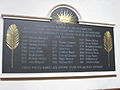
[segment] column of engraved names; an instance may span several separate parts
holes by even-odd
[[[58,52],[57,48],[58,50],[58,45],[56,40],[52,40],[52,48],[51,46],[52,50],[52,62],[53,64],[57,64],[58,62]]]
[[[22,43],[21,41],[21,63],[23,64],[27,64],[27,58],[28,60],[27,56],[28,50],[27,51],[28,48],[27,47],[28,43],[27,36],[22,36],[21,39]]]
[[[29,56],[28,60],[29,62],[27,63],[34,64],[41,64],[45,63],[45,62],[47,59],[45,55],[46,55],[46,53],[44,49],[48,47],[47,46],[46,40],[49,38],[45,37],[37,36],[33,35],[35,36],[30,37],[32,36],[29,36],[29,42],[28,51],[29,49],[28,58]]]
[[[27,29],[28,29],[30,28],[27,28],[26,30],[22,31],[22,36],[23,34],[21,41],[21,61],[22,67],[20,68],[25,69],[40,69],[42,68],[38,65],[43,64],[44,64],[47,59],[45,55],[46,55],[45,48],[46,50],[47,46],[46,40],[48,40],[48,37],[45,37],[40,35],[41,33],[42,32],[35,30],[37,31],[33,31],[35,32],[29,30],[29,31]]]
[[[75,58],[78,56],[74,53],[76,53],[74,49],[75,49],[74,45],[77,43],[74,41],[59,41],[59,63],[62,64],[71,64],[75,62]]]
[[[64,25],[57,25],[57,26],[52,28],[52,32],[56,32],[54,39],[53,41],[52,39],[52,61],[54,64],[55,66],[56,62],[58,66],[56,68],[60,70],[65,70],[71,67],[72,69],[71,64],[74,64],[77,56],[76,53],[76,46],[75,48],[76,43],[74,35],[74,31],[75,31],[73,27],[73,30],[70,26]]]
[[[79,62],[80,64],[84,64],[85,62],[85,51],[84,38],[79,38]]]
[[[78,40],[79,44],[79,63],[84,67],[86,62],[85,61],[85,40],[86,36],[85,38],[85,32],[91,32],[91,30],[85,27],[86,28],[82,27],[79,27],[78,30],[78,35],[79,39],[78,37],[79,42]],[[81,66],[81,68],[82,68],[82,67]]]
[[[84,43],[85,47],[85,63],[87,64],[86,68],[102,68],[102,66],[100,66],[100,58],[99,60],[100,51],[102,48],[101,41],[100,37],[101,39],[101,33],[98,31],[93,30],[89,28],[88,29],[88,30],[84,32],[85,36],[84,42],[85,44]]]
[[[77,43],[75,33],[75,27],[73,26],[63,26],[62,28],[65,28],[63,29],[64,31],[65,32],[60,32],[59,37],[60,37],[58,43],[59,47],[58,51],[59,49],[59,55],[58,53],[59,57],[59,65],[62,65],[61,69],[67,70],[65,69],[70,70],[76,69],[76,66],[73,65],[76,63],[77,55],[77,51],[76,53],[77,48],[76,45]]]

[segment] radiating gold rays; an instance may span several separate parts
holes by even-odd
[[[62,11],[56,15],[56,22],[59,23],[75,23],[75,19],[76,20],[73,14],[72,16],[72,13],[69,13],[68,11]]]

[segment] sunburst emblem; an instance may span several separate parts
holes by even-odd
[[[56,15],[56,22],[59,23],[74,23],[75,19],[74,20],[74,15],[71,15],[73,14],[68,12],[68,11],[62,11]]]

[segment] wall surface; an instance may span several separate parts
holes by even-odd
[[[111,23],[116,24],[114,31],[115,43],[115,51],[116,69],[117,77],[101,78],[96,78],[78,79],[74,79],[48,80],[38,80],[20,81],[0,81],[0,90],[43,90],[79,90],[96,89],[115,88],[120,88],[120,59],[119,61],[120,55],[119,56],[120,50],[120,0],[0,0],[0,15],[3,14],[23,15],[28,16],[47,17],[48,17],[48,12],[55,6],[59,4],[67,4],[72,6],[79,11],[80,15],[81,13],[82,20],[87,21],[98,22],[107,23]],[[2,56],[2,40],[3,26],[3,22],[1,16],[0,19],[0,56]],[[1,63],[2,63],[2,57],[0,57],[0,63]],[[0,69],[0,73],[1,71],[1,69]]]

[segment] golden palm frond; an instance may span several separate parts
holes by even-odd
[[[16,25],[15,24],[11,24],[8,28],[6,36],[6,44],[10,50],[12,50],[11,62],[11,66],[13,69],[13,50],[16,49],[19,44],[19,33]]]
[[[110,52],[112,49],[112,39],[111,35],[109,31],[106,31],[104,35],[104,49],[108,52]]]
[[[15,24],[11,24],[13,25],[10,25],[7,31],[6,40],[6,45],[12,50],[16,48],[19,44],[19,33],[16,25]]]
[[[106,31],[104,35],[104,48],[108,53],[108,65],[110,66],[109,53],[112,49],[113,48],[112,45],[112,37],[109,31]]]

